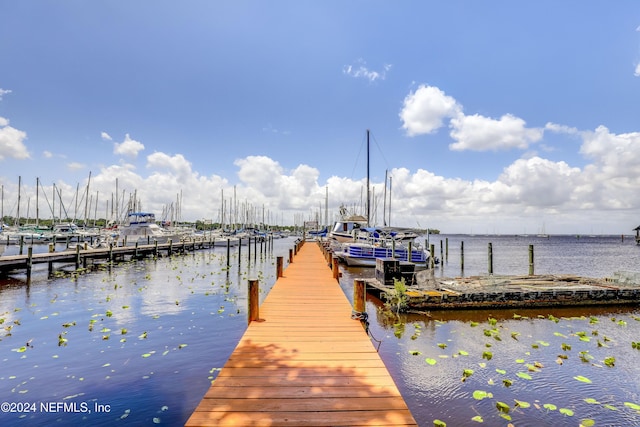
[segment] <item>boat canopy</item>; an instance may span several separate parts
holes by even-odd
[[[155,223],[155,214],[146,212],[133,212],[128,214],[128,224],[151,223]]]

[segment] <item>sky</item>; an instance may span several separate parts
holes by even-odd
[[[141,209],[162,216],[170,206],[181,221],[221,220],[222,216],[288,226],[317,218],[322,223],[335,221],[341,204],[354,213],[365,212],[368,150],[372,224],[440,229],[442,233],[557,234],[630,234],[640,223],[640,7],[639,1],[417,1],[192,0],[188,1],[0,1],[0,179],[3,215],[16,216],[20,186],[20,216],[58,217],[61,206],[71,218],[121,217],[126,201],[135,198]]]

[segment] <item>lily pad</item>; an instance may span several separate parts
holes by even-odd
[[[637,411],[640,411],[640,405],[630,402],[624,402],[624,404],[625,406]]]
[[[578,375],[580,376],[574,376],[573,378],[579,381],[586,383],[592,383],[592,381],[588,378]]]
[[[475,390],[473,393],[473,398],[477,400],[482,400],[486,398],[492,398],[493,396],[494,395],[490,392],[488,392],[481,390]]]
[[[531,375],[527,374],[529,373],[522,372],[518,372],[516,375],[521,378],[523,379],[530,380],[532,379]]]

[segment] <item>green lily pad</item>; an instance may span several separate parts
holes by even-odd
[[[586,383],[591,383],[593,382],[589,379],[583,376],[574,376],[573,378],[579,381]]]
[[[492,398],[493,396],[494,395],[490,392],[488,392],[481,390],[475,390],[473,393],[473,398],[477,400],[482,400],[486,398]]]
[[[630,402],[624,402],[624,406],[625,406],[637,411],[640,411],[640,405]]]

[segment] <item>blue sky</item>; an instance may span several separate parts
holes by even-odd
[[[144,209],[159,212],[182,194],[181,219],[219,219],[222,193],[227,200],[235,191],[238,204],[269,212],[280,223],[312,218],[324,204],[327,187],[332,219],[341,203],[356,209],[361,205],[365,173],[365,133],[371,129],[371,179],[375,186],[377,223],[382,223],[384,172],[392,176],[392,224],[440,228],[443,232],[486,233],[555,233],[627,233],[640,223],[640,122],[640,3],[634,1],[492,2],[462,1],[187,1],[57,1],[0,2],[0,182],[4,191],[4,214],[15,215],[18,177],[22,176],[21,214],[35,213],[36,177],[51,200],[53,183],[62,191],[63,204],[72,206],[77,188],[85,188],[91,172],[89,191],[100,217],[107,215],[115,187],[127,197],[135,192]],[[50,208],[41,199],[41,217],[51,217]]]

